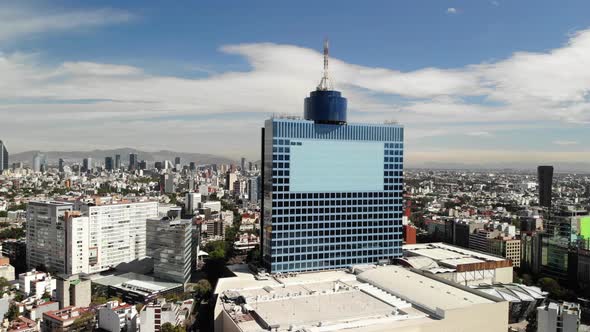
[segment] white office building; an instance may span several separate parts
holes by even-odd
[[[33,297],[37,299],[41,299],[44,294],[48,294],[52,296],[57,286],[57,282],[55,278],[53,278],[47,273],[46,273],[33,270],[31,271],[19,274],[18,285],[19,283],[19,291],[28,297]]]
[[[199,193],[203,196],[208,196],[209,192],[209,188],[208,186],[203,184],[204,185],[199,185],[198,189]]]
[[[167,323],[169,323],[175,326],[180,325],[182,322],[179,312],[180,306],[174,303],[167,302],[163,299],[158,299],[157,303],[152,303],[145,305],[140,313],[140,328],[141,332],[156,332],[161,331],[161,326]]]
[[[103,330],[111,332],[128,331],[137,331],[138,325],[138,314],[134,305],[125,303],[121,303],[117,301],[110,301],[105,304],[105,306],[98,309],[98,327]]]
[[[564,302],[560,304],[560,303],[551,302],[546,305],[537,308],[537,323],[538,325],[537,332],[577,332],[579,327],[581,311],[579,305],[575,303]]]
[[[210,208],[212,213],[217,213],[221,211],[221,202],[219,201],[209,201],[202,204],[203,209],[204,208]]]
[[[123,203],[93,206],[87,205],[81,207],[81,211],[88,219],[88,265],[88,271],[78,271],[88,273],[95,273],[107,270],[121,264],[146,257],[146,219],[158,217],[158,202],[139,202],[137,203]]]
[[[158,217],[158,202],[119,203],[106,205],[85,204],[78,207],[80,211],[74,211],[72,203],[52,202],[30,202],[27,223],[27,263],[31,269],[42,265],[51,271],[67,275],[83,273],[91,274],[108,270],[120,264],[129,262],[146,257],[146,219]]]

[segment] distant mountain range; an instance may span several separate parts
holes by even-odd
[[[409,162],[404,168],[416,169],[461,170],[484,171],[507,172],[511,173],[518,172],[533,174],[536,174],[537,170],[537,166],[541,165],[530,162],[509,162],[482,164],[463,164],[459,162],[455,163],[442,162],[416,163]],[[590,174],[590,163],[586,162],[545,162],[542,165],[553,165],[556,173],[567,173]]]
[[[178,152],[166,150],[151,152],[143,151],[131,148],[118,148],[120,149],[84,151],[27,151],[10,155],[10,162],[22,162],[31,166],[33,157],[37,153],[41,153],[45,154],[48,162],[51,166],[57,164],[59,157],[68,163],[81,163],[83,158],[91,157],[95,164],[99,164],[104,163],[104,157],[109,156],[113,157],[117,154],[121,154],[121,162],[126,165],[129,163],[129,153],[138,153],[138,160],[146,160],[149,164],[158,161],[169,160],[173,163],[176,156],[181,157],[181,164],[187,164],[193,160],[197,165],[214,164],[239,164],[239,161],[227,157],[209,154]],[[466,164],[458,162],[454,163],[444,162],[428,162],[414,163],[408,159],[405,168],[409,169],[442,169],[490,171],[506,171],[510,172],[519,171],[534,174],[536,174],[537,165],[531,162],[500,162],[484,164]],[[590,162],[546,162],[545,165],[553,165],[557,173],[581,173],[586,174],[590,173]],[[252,161],[256,164],[260,164],[260,160]]]
[[[105,157],[110,156],[114,158],[117,154],[121,155],[121,162],[126,165],[129,163],[129,154],[134,153],[138,154],[138,160],[145,160],[149,163],[160,161],[169,160],[174,163],[174,157],[181,157],[181,164],[187,164],[194,161],[197,165],[214,164],[227,164],[238,163],[238,161],[225,157],[216,155],[196,153],[177,152],[165,150],[150,152],[129,148],[118,148],[120,149],[81,151],[27,151],[19,153],[11,154],[9,158],[10,163],[17,162],[22,162],[31,166],[33,157],[37,153],[42,153],[46,156],[48,164],[52,165],[56,164],[61,157],[67,163],[73,163],[77,162],[81,163],[83,158],[92,158],[95,164],[99,164],[104,163]]]

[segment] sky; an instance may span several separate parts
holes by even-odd
[[[335,87],[348,99],[349,122],[399,121],[406,129],[406,162],[410,165],[426,165],[447,162],[473,164],[527,162],[590,162],[588,131],[590,124],[590,26],[590,1],[503,0],[327,1],[98,1],[0,1],[0,138],[12,153],[30,150],[85,150],[130,147],[150,151],[163,150],[210,153],[236,158],[259,159],[260,126],[273,114],[303,115],[303,99],[318,85],[322,72],[321,46],[325,37],[330,39],[330,70]]]

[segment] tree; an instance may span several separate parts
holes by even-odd
[[[228,248],[227,242],[223,241],[214,241],[207,243],[205,249],[209,254],[208,258],[214,260],[219,260],[221,261],[226,259],[227,255],[227,246]]]
[[[184,327],[180,326],[175,326],[170,323],[164,323],[161,327],[161,332],[186,332],[186,330]]]
[[[522,275],[522,282],[526,285],[528,286],[533,285],[533,278],[530,274],[526,274],[526,273]]]
[[[91,300],[91,305],[95,306],[104,304],[108,301],[106,297],[102,296],[93,296]]]
[[[232,242],[236,240],[236,237],[239,231],[239,226],[231,225],[233,226],[228,227],[225,232],[225,240],[228,241]]]
[[[21,204],[11,206],[7,209],[8,211],[27,210],[27,204],[25,203],[19,203]]]
[[[94,315],[90,312],[86,312],[88,313],[85,313],[80,316],[72,323],[71,328],[72,331],[94,331]]]
[[[526,332],[537,332],[538,323],[537,320],[537,310],[533,310],[527,315],[526,319],[528,323],[526,327]]]
[[[174,205],[178,205],[178,202],[177,197],[175,193],[172,193],[168,195],[169,199],[170,199],[169,203]]]
[[[197,284],[193,287],[193,291],[197,294],[195,295],[201,298],[207,298],[211,295],[212,287],[209,281],[205,279],[202,279],[197,282]]]
[[[25,232],[23,228],[15,227],[13,228],[6,228],[1,230],[0,233],[0,240],[9,239],[17,239],[21,238],[25,236]]]
[[[0,277],[0,288],[9,287],[10,285],[10,284],[7,280],[6,278],[2,277]]]
[[[176,302],[181,301],[181,297],[179,294],[175,293],[168,293],[170,294],[165,294],[164,297],[165,298],[167,302],[171,302],[175,303]]]
[[[247,254],[246,262],[256,264],[260,262],[260,257],[261,259],[260,252],[260,248],[256,248],[252,250],[250,250]]]
[[[565,292],[556,280],[548,277],[544,277],[544,278],[539,279],[538,283],[541,288],[546,291],[549,292],[549,297],[556,299],[561,299],[565,296]]]
[[[7,321],[12,321],[16,320],[19,316],[19,312],[17,307],[15,304],[11,303],[7,312],[5,313],[4,318],[7,319],[9,320]]]
[[[0,277],[0,296],[3,296],[6,290],[7,290],[10,288],[10,284],[4,277]]]

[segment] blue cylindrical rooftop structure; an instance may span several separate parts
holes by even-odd
[[[304,118],[307,120],[311,120],[319,123],[338,124],[343,124],[347,122],[347,99],[341,96],[341,92],[332,90],[318,90],[311,92],[309,97],[305,98],[304,105]]]

